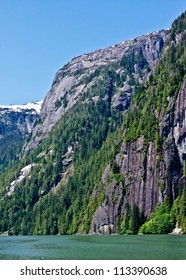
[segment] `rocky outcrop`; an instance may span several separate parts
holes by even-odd
[[[184,159],[185,161],[186,159],[186,80],[185,80],[179,92],[176,105],[175,116],[174,133],[175,143],[178,150],[180,159],[183,164]]]
[[[176,226],[171,233],[172,234],[177,234],[175,235],[179,234],[182,234],[182,228],[179,228],[178,224],[177,222]]]
[[[6,187],[6,194],[7,196],[11,196],[11,195],[14,191],[16,186],[20,184],[29,174],[32,169],[35,165],[36,164],[31,164],[27,166],[25,166],[25,167],[21,169],[20,173],[16,179],[15,177],[15,180],[11,182],[11,184],[10,185]]]
[[[100,80],[104,80],[104,72],[100,69],[105,69],[105,67],[109,67],[109,69],[114,69],[115,73],[121,77],[122,75],[123,82],[117,89],[111,101],[113,110],[126,110],[130,104],[131,96],[135,89],[135,83],[141,83],[149,77],[151,71],[155,66],[158,60],[166,38],[167,31],[161,30],[161,31],[152,33],[148,35],[139,37],[133,40],[127,41],[116,45],[74,58],[73,60],[57,72],[51,88],[44,101],[41,111],[41,123],[34,128],[32,138],[25,148],[25,151],[34,148],[45,138],[56,123],[69,109],[73,107],[80,98],[82,96],[95,84]]]
[[[42,101],[39,102],[31,103],[30,103],[23,105],[0,106],[0,139],[5,139],[7,134],[11,133],[13,136],[13,133],[19,133],[22,138],[25,138],[28,134],[32,132],[34,126],[37,119],[38,120],[39,119],[39,115],[42,103]]]
[[[109,231],[112,233],[116,233],[117,229],[117,217],[121,216],[123,220],[125,216],[125,204],[129,203],[130,206],[137,204],[145,216],[149,216],[150,213],[154,211],[157,204],[163,201],[163,191],[165,190],[164,181],[162,178],[164,178],[165,163],[163,161],[159,163],[161,166],[161,169],[157,164],[158,157],[157,156],[154,144],[150,143],[147,149],[144,143],[144,138],[142,136],[132,143],[123,143],[120,152],[116,158],[116,164],[118,165],[123,182],[119,182],[119,184],[114,180],[109,184],[105,192],[105,202],[96,211],[94,215],[90,232],[93,233],[102,233],[102,225],[110,227]],[[161,181],[162,179],[162,189],[157,187]]]
[[[154,143],[152,142],[145,144],[144,137],[140,137],[135,141],[127,143],[123,142],[120,152],[116,157],[115,161],[119,169],[119,173],[122,177],[122,182],[117,183],[114,179],[108,185],[105,192],[105,200],[102,205],[98,207],[94,214],[90,230],[90,233],[102,234],[117,233],[117,217],[120,216],[123,220],[126,213],[125,206],[127,202],[131,207],[135,204],[139,206],[140,211],[147,217],[154,211],[158,203],[162,203],[165,195],[166,195],[173,201],[177,197],[179,186],[186,187],[185,177],[182,178],[183,174],[183,161],[186,160],[186,81],[185,79],[177,96],[176,107],[172,99],[169,100],[170,112],[169,114],[164,116],[160,121],[160,133],[165,136],[166,134],[166,141],[164,142],[161,155],[158,153]]]
[[[42,102],[34,102],[36,103],[31,103],[23,105],[0,106],[0,172],[2,171],[12,163],[19,158],[21,149],[22,150],[25,141],[28,136],[30,136],[34,126],[39,119],[39,114]]]

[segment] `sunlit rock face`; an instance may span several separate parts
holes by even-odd
[[[107,66],[115,70],[115,74],[125,77],[122,84],[116,86],[117,89],[115,93],[112,97],[112,110],[125,110],[129,107],[132,94],[135,93],[135,87],[132,82],[141,83],[148,79],[149,76],[156,65],[160,57],[160,54],[167,36],[167,30],[161,30],[161,31],[142,36],[107,48],[98,50],[94,52],[82,55],[73,59],[56,73],[52,86],[45,99],[42,106],[40,115],[41,117],[41,122],[36,126],[32,132],[32,138],[25,148],[25,151],[34,148],[45,138],[56,123],[69,109],[73,107],[82,96],[93,86],[100,81],[104,79],[104,70]],[[96,100],[97,96],[91,98]],[[128,64],[128,60],[132,61]],[[133,81],[131,82],[131,77]]]

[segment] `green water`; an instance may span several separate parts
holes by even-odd
[[[186,260],[186,235],[151,235],[133,236],[128,235],[122,236],[109,236],[6,236],[0,236],[0,259],[6,260],[9,259],[14,260],[35,259],[68,260],[144,260],[142,259],[151,260]]]

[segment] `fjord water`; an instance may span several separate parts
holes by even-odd
[[[41,259],[48,260],[46,259],[56,260],[128,260],[141,260],[145,259],[148,260],[186,260],[186,235],[144,235],[140,236],[130,235],[118,236],[116,235],[104,236],[77,235],[75,236],[0,236],[0,260],[7,260]]]

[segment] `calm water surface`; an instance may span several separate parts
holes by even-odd
[[[186,235],[150,235],[134,236],[132,235],[120,236],[114,235],[116,236],[6,236],[0,236],[0,259],[3,260],[34,259],[69,260],[128,260],[144,260],[142,259],[151,260],[151,259],[158,260],[177,260],[186,260]]]

